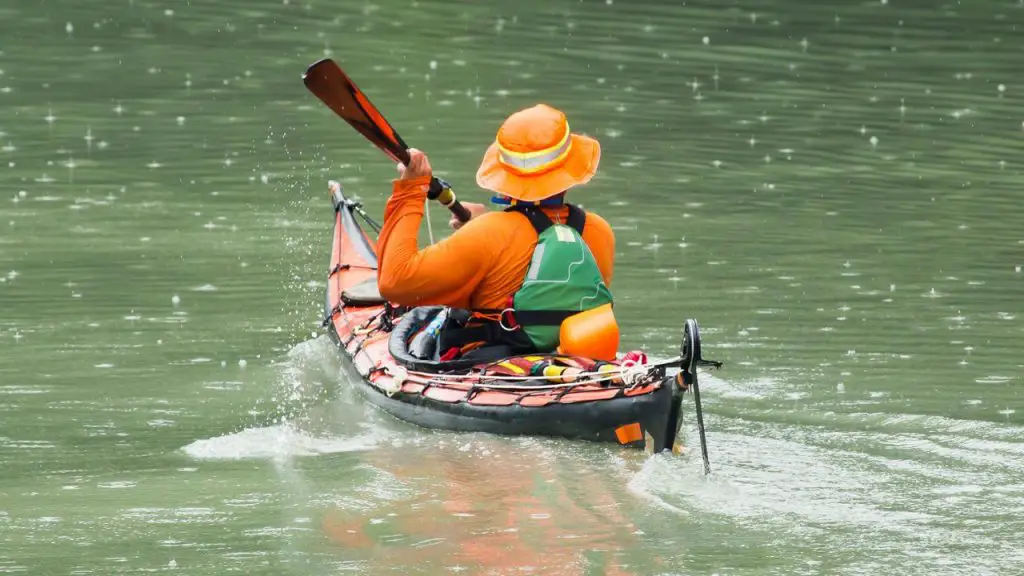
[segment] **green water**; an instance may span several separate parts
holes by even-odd
[[[284,1],[90,2],[13,0],[0,6],[0,574],[338,574],[1016,574],[1024,561],[1024,360],[1024,209],[1020,205],[1024,132],[1020,77],[1024,7],[1020,1],[811,3],[785,2],[384,2],[377,4]],[[702,379],[714,475],[704,480],[699,459],[655,457],[556,440],[433,433],[408,426],[366,406],[339,372],[340,360],[319,327],[332,221],[325,181],[336,177],[379,215],[395,168],[302,88],[300,76],[306,65],[327,54],[340,61],[411,145],[422,148],[465,199],[483,201],[471,177],[504,116],[541,100],[566,110],[573,128],[603,142],[601,173],[574,199],[605,216],[617,230],[616,300],[627,346],[672,355],[685,317],[701,321],[706,356],[726,361],[726,369]],[[433,232],[443,235],[447,216],[433,209]]]

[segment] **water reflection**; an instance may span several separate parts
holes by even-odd
[[[377,482],[401,486],[401,492],[411,494],[366,513],[351,507],[335,506],[324,513],[322,525],[326,536],[338,546],[338,555],[358,557],[377,573],[413,567],[431,574],[447,570],[489,573],[635,574],[625,552],[636,547],[638,529],[626,515],[621,488],[611,489],[621,479],[617,471],[590,468],[585,462],[550,448],[545,441],[522,442],[478,436],[366,453],[366,463],[373,467]]]

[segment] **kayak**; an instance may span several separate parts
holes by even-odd
[[[614,363],[560,354],[529,354],[499,358],[440,360],[437,354],[424,354],[416,347],[417,338],[445,309],[439,306],[403,307],[386,301],[378,292],[376,238],[362,228],[361,220],[375,235],[381,228],[362,208],[361,203],[345,195],[340,184],[332,180],[329,185],[335,217],[323,325],[332,341],[336,343],[362,397],[400,420],[428,428],[507,435],[532,435],[607,442],[656,453],[668,450],[679,453],[682,447],[678,439],[684,393],[693,388],[697,395],[697,367],[721,363],[702,360],[698,325],[695,320],[686,320],[679,357],[659,362],[648,361],[643,353],[618,354]],[[573,376],[545,377],[530,368],[538,362],[570,368]]]

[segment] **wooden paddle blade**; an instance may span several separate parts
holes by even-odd
[[[303,83],[307,88],[334,112],[395,161],[407,165],[410,160],[408,147],[393,128],[343,70],[332,59],[326,58],[311,64],[303,75]]]

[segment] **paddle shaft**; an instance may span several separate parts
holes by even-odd
[[[409,148],[390,124],[341,68],[332,59],[326,58],[311,64],[303,75],[303,83],[308,89],[333,111],[377,147],[394,160],[408,166],[410,162]],[[457,199],[449,184],[443,180],[432,177],[428,191],[428,198],[438,201],[452,212],[459,221],[466,222],[470,220],[471,214]]]

